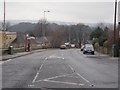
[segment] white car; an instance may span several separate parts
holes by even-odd
[[[66,49],[66,45],[62,45],[61,44],[60,49]]]
[[[75,48],[75,44],[71,44],[71,48]]]

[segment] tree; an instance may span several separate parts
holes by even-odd
[[[90,37],[91,41],[93,38],[97,38],[98,40],[99,45],[102,46],[103,46],[104,41],[108,40],[107,39],[107,30],[104,30],[98,26],[99,27],[95,28],[95,30],[91,33]],[[106,27],[106,29],[107,29],[107,28]]]
[[[1,27],[3,30],[5,26],[5,30],[8,31],[9,31],[10,26],[10,22],[6,22],[4,27],[4,23],[3,22]]]

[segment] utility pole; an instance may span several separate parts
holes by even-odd
[[[114,17],[114,43],[112,47],[113,56],[116,57],[118,57],[119,50],[118,49],[118,44],[116,40],[116,20],[117,8],[117,0],[115,0],[115,4]]]
[[[6,31],[6,24],[5,26],[6,22],[5,23],[6,20],[5,13],[6,9],[5,11],[6,7],[5,4],[5,0],[4,1],[4,19],[3,26],[3,30]]]
[[[120,6],[120,2],[118,2],[118,42],[119,54],[119,58],[120,56],[120,8],[119,10]]]
[[[6,14],[5,16],[6,7],[5,0],[4,1],[4,14],[3,27],[3,38],[2,36],[3,40],[2,38],[3,48],[7,47],[6,46],[6,37],[5,33],[6,29],[6,16],[5,18]]]
[[[71,28],[73,27],[69,26],[69,43],[71,43]]]
[[[114,45],[116,42],[116,20],[117,8],[117,0],[115,0],[115,6],[114,19]]]
[[[119,52],[119,58],[120,56],[120,20],[118,23],[118,34],[119,32],[118,37],[118,46],[119,50],[118,48]]]

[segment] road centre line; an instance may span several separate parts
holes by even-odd
[[[78,73],[75,73],[84,80],[89,83],[91,81],[89,81],[83,77],[83,76]]]

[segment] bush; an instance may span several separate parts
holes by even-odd
[[[98,52],[99,48],[99,43],[97,41],[94,45],[95,48]]]
[[[104,47],[108,48],[108,40],[106,40],[103,44]]]

